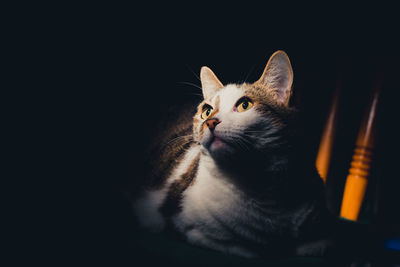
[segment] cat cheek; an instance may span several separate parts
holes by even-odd
[[[208,128],[206,123],[203,123],[201,126],[200,132],[202,137],[203,137],[205,132],[206,132]]]
[[[203,146],[207,147],[212,140],[212,136],[211,132],[207,129],[207,127],[205,128],[201,128],[205,130],[201,132],[200,137],[200,142]]]
[[[200,123],[196,128],[197,128],[197,133],[198,133],[197,135],[199,139],[199,140],[201,143],[204,138],[204,134],[206,131],[206,125],[204,123]]]

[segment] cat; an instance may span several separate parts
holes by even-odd
[[[289,105],[292,92],[293,72],[288,55],[284,51],[278,50],[271,56],[260,78],[255,83],[231,84],[223,85],[209,67],[201,67],[200,78],[204,100],[199,104],[194,115],[186,112],[163,132],[158,145],[153,147],[156,158],[151,159],[146,179],[148,183],[145,189],[133,203],[135,213],[140,224],[155,232],[174,231],[191,244],[223,252],[250,258],[268,255],[305,254],[310,252],[302,246],[306,240],[312,240],[311,236],[318,236],[329,216],[325,207],[324,186],[315,168],[314,163],[305,156],[298,119],[297,110]]]

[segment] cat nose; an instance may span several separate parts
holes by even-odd
[[[214,118],[207,120],[206,123],[208,127],[210,130],[214,130],[217,124],[219,124],[221,121],[216,118]]]

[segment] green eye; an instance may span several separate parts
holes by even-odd
[[[213,109],[211,107],[207,107],[202,113],[201,115],[202,119],[206,120],[204,119],[206,119],[210,116],[211,112]]]
[[[252,108],[253,107],[253,103],[248,99],[243,99],[239,104],[237,107],[237,112],[243,112]]]

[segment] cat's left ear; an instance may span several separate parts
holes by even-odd
[[[223,85],[218,79],[211,69],[205,66],[201,67],[200,76],[202,87],[203,95],[204,99],[208,99],[212,97],[217,91],[223,87]]]
[[[271,92],[277,101],[285,106],[288,106],[290,97],[292,92],[293,76],[293,72],[289,58],[287,54],[284,51],[280,50],[274,53],[270,58],[267,64],[261,77],[255,84],[260,86]]]

